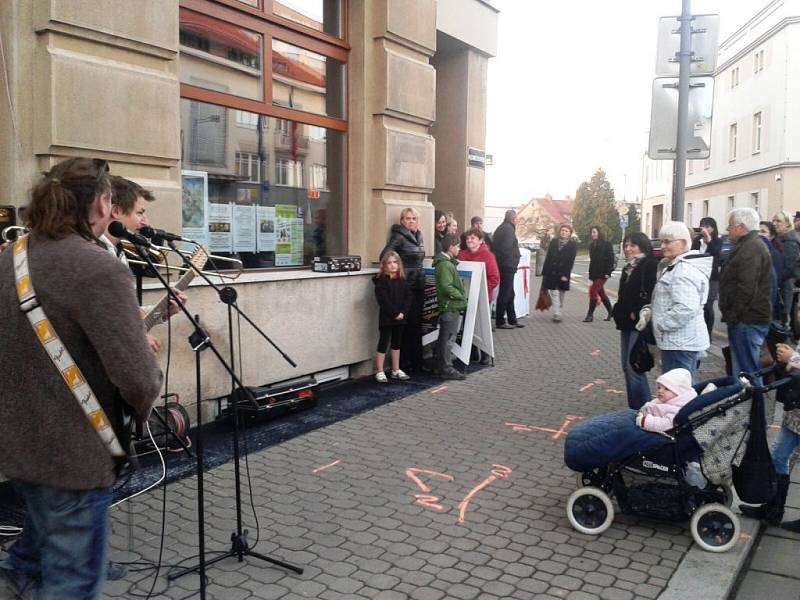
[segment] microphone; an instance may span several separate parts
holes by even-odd
[[[139,233],[144,236],[151,239],[156,243],[159,243],[165,241],[179,241],[191,243],[196,243],[191,240],[185,238],[177,234],[174,234],[161,229],[153,228],[149,226],[144,226],[139,229]]]
[[[111,221],[108,227],[108,230],[111,235],[117,238],[124,239],[138,246],[150,247],[152,244],[149,239],[136,232],[128,231],[120,221]]]

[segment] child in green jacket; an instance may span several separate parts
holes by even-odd
[[[458,262],[455,258],[460,249],[460,239],[456,236],[446,235],[442,240],[442,252],[434,258],[435,275],[439,313],[439,335],[436,347],[436,367],[434,372],[444,379],[465,379],[464,375],[452,367],[451,345],[458,332],[460,321],[460,313],[465,310],[467,305],[466,294],[456,268]]]

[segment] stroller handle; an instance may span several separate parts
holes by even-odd
[[[770,367],[764,368],[752,373],[740,372],[739,377],[747,381],[747,386],[756,392],[765,393],[782,387],[790,383],[800,381],[800,371],[796,371],[770,384],[764,385],[757,385],[756,381],[759,377],[773,373],[783,364],[776,362]]]

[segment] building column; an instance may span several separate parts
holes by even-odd
[[[391,225],[398,223],[401,210],[407,206],[418,209],[427,254],[433,254],[433,208],[428,199],[434,187],[435,144],[430,128],[435,119],[435,72],[429,61],[435,52],[436,36],[436,0],[351,0],[348,4],[349,37],[352,47],[349,63],[349,90],[363,90],[365,94],[352,93],[349,103],[349,157],[348,180],[349,204],[348,214],[349,252],[362,255],[366,264],[376,261],[386,242]]]

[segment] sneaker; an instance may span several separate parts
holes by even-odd
[[[405,381],[411,379],[401,368],[396,371],[391,371],[390,378],[396,380]]]
[[[120,580],[126,577],[128,571],[126,566],[121,564],[110,561],[107,566],[106,579],[109,581],[115,581]]]
[[[465,375],[454,369],[450,371],[446,371],[441,374],[440,378],[447,380],[462,380],[467,379]]]
[[[525,324],[519,323],[518,322],[513,324],[515,328],[524,328],[525,326]]]
[[[553,316],[552,320],[555,322],[561,322],[562,320],[562,316],[559,314],[557,314]]]
[[[513,325],[504,323],[496,326],[496,329],[514,329],[517,328]]]
[[[381,371],[382,372],[377,372],[375,376],[375,381],[379,383],[387,383],[388,381],[387,377],[385,372]]]

